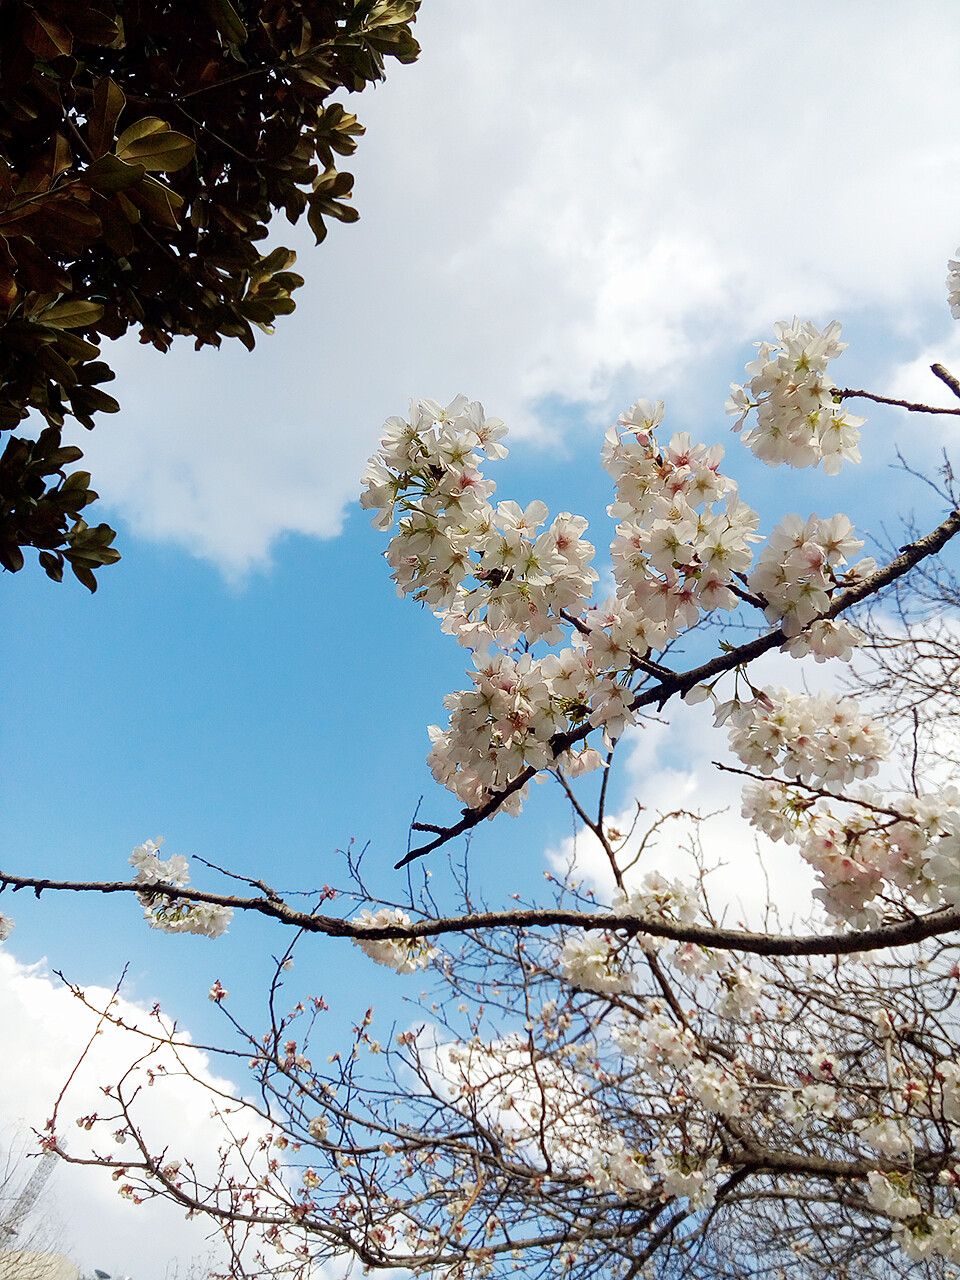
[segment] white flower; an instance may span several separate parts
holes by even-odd
[[[757,409],[757,426],[744,433],[743,441],[755,455],[773,467],[785,463],[800,468],[822,464],[826,474],[838,474],[844,460],[859,463],[859,429],[865,419],[846,414],[834,397],[838,388],[826,372],[827,362],[842,353],[847,345],[838,341],[841,325],[834,320],[822,333],[812,324],[795,318],[792,325],[780,321],[775,327],[776,343],[758,343],[758,359],[746,365],[746,372],[753,375],[748,388],[733,385],[726,412],[737,415],[736,431],[753,408]]]
[[[590,1177],[596,1190],[602,1193],[611,1192],[625,1198],[635,1191],[646,1192],[652,1188],[653,1183],[646,1171],[644,1157],[627,1146],[620,1134],[600,1132],[589,1146],[587,1162]]]
[[[15,926],[14,921],[8,916],[0,913],[0,942],[6,941],[10,936]]]
[[[867,1198],[872,1207],[892,1218],[903,1219],[914,1217],[920,1213],[921,1207],[917,1198],[907,1193],[891,1179],[898,1175],[887,1176],[877,1171],[872,1171],[867,1175],[869,1186]]]
[[[690,1030],[673,1022],[659,1013],[639,1025],[614,1029],[614,1035],[624,1055],[642,1059],[645,1068],[657,1079],[665,1079],[673,1071],[687,1067],[693,1062],[697,1048],[696,1039]]]
[[[144,918],[151,927],[167,933],[190,933],[215,938],[226,932],[233,915],[232,908],[212,903],[197,902],[165,893],[152,892],[148,886],[162,884],[180,888],[189,883],[188,862],[182,855],[176,855],[165,861],[158,858],[157,851],[163,843],[162,839],[157,841],[149,840],[134,850],[129,860],[137,869],[136,883],[145,887],[136,894],[144,909]]]
[[[826,693],[812,696],[795,694],[782,690],[765,690],[763,699],[750,704],[748,713],[730,732],[730,745],[746,766],[770,775],[778,768],[806,783],[824,785],[832,789],[875,775],[888,752],[888,743],[881,729],[868,717],[861,714],[854,703]]]
[[[743,1099],[740,1087],[734,1076],[722,1068],[711,1062],[694,1061],[689,1065],[688,1076],[693,1093],[704,1107],[712,1113],[728,1118],[733,1118],[740,1114]]]
[[[723,974],[721,980],[722,992],[717,1010],[724,1016],[734,1018],[740,1017],[754,1008],[762,993],[765,985],[763,977],[741,966],[730,972]]]
[[[822,1081],[834,1082],[839,1078],[840,1066],[838,1058],[829,1052],[821,1042],[814,1047],[808,1051],[811,1061],[810,1065],[812,1074]]]
[[[308,1126],[308,1133],[310,1137],[316,1141],[325,1141],[327,1137],[329,1129],[329,1119],[324,1115],[320,1114],[311,1119]]]
[[[947,1060],[938,1063],[936,1070],[936,1078],[939,1085],[940,1101],[944,1116],[949,1122],[955,1125],[960,1125],[960,1064]]]
[[[440,952],[423,939],[365,939],[361,937],[353,940],[375,963],[390,967],[400,974],[412,973],[429,965]],[[380,927],[394,925],[409,927],[411,922],[408,916],[398,909],[384,908],[374,912],[365,909],[352,919],[351,923],[363,926]]]
[[[859,1131],[861,1139],[881,1154],[889,1158],[906,1155],[912,1152],[914,1144],[910,1134],[897,1122],[890,1118],[872,1123],[861,1122],[855,1126]]]
[[[560,959],[564,979],[575,987],[600,993],[612,994],[632,990],[633,978],[631,971],[624,971],[620,956],[612,939],[605,935],[585,934],[566,938]]]
[[[806,1126],[811,1116],[829,1119],[836,1115],[837,1091],[832,1085],[826,1084],[807,1085],[798,1092],[787,1095],[780,1104],[785,1119],[796,1132],[801,1132]]]
[[[685,1196],[689,1198],[691,1211],[709,1207],[714,1203],[716,1190],[715,1179],[718,1163],[716,1157],[710,1157],[701,1168],[686,1169],[680,1157],[669,1157],[658,1149],[654,1154],[654,1165],[662,1180],[662,1196]]]
[[[216,938],[226,932],[233,916],[233,910],[228,907],[202,902],[191,902],[181,899],[168,899],[155,894],[145,905],[144,918],[151,927],[163,932],[175,934],[184,933]]]
[[[612,904],[614,913],[619,916],[630,916],[686,925],[693,924],[699,912],[699,904],[695,886],[686,886],[679,880],[669,880],[658,872],[650,872],[643,879],[640,888],[629,892],[619,889],[615,891]]]
[[[137,883],[142,884],[163,883],[181,887],[189,883],[188,865],[187,860],[181,855],[175,855],[164,862],[157,856],[157,852],[164,842],[162,838],[156,841],[148,840],[134,850],[129,860],[130,864],[137,869]]]

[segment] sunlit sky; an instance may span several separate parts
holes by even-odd
[[[348,102],[368,128],[352,165],[360,223],[333,227],[324,247],[280,223],[274,239],[295,246],[306,282],[295,312],[250,355],[239,347],[196,354],[185,342],[165,356],[127,341],[111,351],[123,412],[80,440],[124,557],[93,598],[75,582],[52,586],[35,566],[4,578],[1,866],[10,871],[78,879],[122,879],[133,845],[164,835],[167,848],[295,892],[346,882],[342,849],[364,846],[370,886],[388,900],[402,896],[406,880],[391,868],[406,849],[411,818],[445,822],[457,811],[426,770],[427,725],[444,721],[443,694],[462,685],[467,657],[426,612],[397,598],[380,555],[385,543],[356,504],[360,475],[386,415],[404,412],[411,395],[448,400],[460,390],[511,424],[510,458],[489,467],[503,497],[588,515],[602,573],[608,568],[610,489],[597,459],[605,425],[637,396],[666,399],[671,427],[728,447],[727,468],[769,528],[785,513],[846,511],[867,534],[900,538],[899,516],[940,517],[922,486],[889,469],[897,442],[920,467],[932,467],[954,428],[867,409],[863,466],[836,478],[768,470],[740,449],[722,410],[729,384],[778,318],[842,319],[850,347],[833,371],[839,384],[946,403],[927,367],[934,358],[960,370],[960,343],[944,297],[945,264],[960,240],[960,35],[952,2],[837,6],[823,0],[761,12],[747,3],[539,0],[423,0],[418,64],[389,67],[387,83]],[[266,976],[288,940],[265,921],[239,918],[221,941],[149,933],[132,900],[20,895],[0,901],[18,924],[0,959],[0,1118],[41,1127],[83,1041],[85,1021],[51,971],[87,987],[112,987],[127,964],[124,998],[148,1009],[156,1000],[201,1042],[223,1034],[207,990],[220,977],[238,1014],[257,1024]],[[81,1263],[142,1280],[160,1280],[206,1250],[201,1226],[120,1202],[109,1178],[61,1169],[48,1186],[68,1244]],[[472,841],[472,882],[491,905],[543,893],[543,875],[569,851],[570,821],[551,784],[535,790],[522,818],[486,824]],[[697,716],[637,738],[614,803],[715,808],[731,799],[708,765],[719,749]],[[301,947],[289,990],[323,994],[331,1005],[330,1040],[372,1001],[395,1011],[404,984],[344,943],[316,940]],[[202,1143],[203,1105],[180,1099],[154,1117]],[[133,1054],[108,1038],[73,1112]],[[775,883],[802,897],[808,881],[794,864],[775,869]],[[731,817],[716,837],[724,851],[738,840]],[[194,883],[220,883],[195,863]],[[790,674],[775,658],[771,679]]]

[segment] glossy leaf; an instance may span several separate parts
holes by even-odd
[[[42,316],[43,323],[66,329],[92,327],[103,315],[103,306],[95,302],[71,299],[63,302],[45,311]]]
[[[135,185],[146,174],[146,166],[142,163],[130,163],[113,154],[108,153],[101,156],[85,170],[84,177],[91,187],[97,191],[106,194],[112,194]]]
[[[204,0],[204,6],[212,19],[217,29],[227,43],[234,45],[242,45],[247,41],[248,37],[247,29],[236,10],[229,0]]]
[[[93,155],[99,157],[111,150],[117,122],[125,104],[125,95],[112,78],[104,77],[95,82],[93,93],[93,106],[88,122],[88,144]]]
[[[22,437],[0,456],[0,542],[8,568],[23,563],[11,548],[36,547],[48,578],[61,578],[69,549],[86,582],[117,553],[94,559],[86,529],[69,524],[95,495],[87,483],[61,484],[56,468],[47,472],[67,416],[91,428],[102,413],[117,411],[117,401],[97,387],[113,375],[92,338],[118,338],[131,328],[161,352],[179,335],[189,335],[198,346],[218,346],[227,337],[253,349],[258,329],[270,332],[277,317],[294,310],[294,293],[302,284],[291,250],[261,251],[268,224],[278,210],[294,223],[306,214],[318,240],[326,234],[327,219],[353,220],[352,179],[337,172],[335,159],[352,152],[363,126],[331,97],[340,89],[356,91],[383,77],[386,57],[407,60],[417,49],[409,28],[417,7],[413,0],[202,0],[173,7],[113,0],[0,0],[17,34],[6,43],[0,89],[0,236],[0,432],[29,431],[26,421],[47,421],[44,444]]]
[[[173,172],[182,168],[192,160],[196,151],[195,143],[185,135],[169,128],[164,122],[154,117],[146,117],[123,132],[117,142],[116,155],[121,162],[138,165],[151,172]]]

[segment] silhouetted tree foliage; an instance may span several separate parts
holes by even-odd
[[[141,340],[165,352],[176,335],[190,335],[200,347],[235,337],[252,350],[257,328],[271,333],[274,319],[295,309],[292,294],[304,281],[290,270],[296,255],[284,247],[262,256],[259,247],[275,210],[294,224],[305,214],[319,244],[326,234],[326,219],[355,222],[351,175],[337,169],[337,158],[353,153],[362,125],[330,96],[342,89],[354,92],[383,77],[385,57],[412,63],[420,50],[411,32],[418,0],[0,0],[0,432],[9,433],[0,461],[0,565],[17,572],[31,546],[50,579],[61,580],[66,562],[89,590],[96,590],[95,569],[118,560],[112,528],[88,525],[81,514],[95,498],[88,471],[66,472],[83,451],[63,444],[61,430],[68,415],[92,429],[97,413],[118,411],[118,401],[101,389],[115,374],[100,356],[100,339],[138,328]]]

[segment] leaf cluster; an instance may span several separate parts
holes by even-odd
[[[277,317],[291,312],[302,278],[291,270],[296,255],[282,246],[265,255],[258,247],[276,210],[294,224],[305,214],[319,244],[331,219],[353,223],[352,177],[336,164],[354,151],[364,127],[332,97],[341,88],[354,93],[383,77],[386,57],[412,63],[420,50],[410,30],[420,0],[0,0],[0,432],[14,433],[31,417],[46,420],[38,439],[11,434],[0,459],[0,565],[13,572],[23,567],[23,548],[36,547],[47,575],[60,581],[66,561],[92,591],[95,568],[119,559],[108,525],[90,529],[79,514],[95,497],[88,473],[64,471],[82,452],[62,445],[61,431],[68,416],[92,429],[96,413],[117,412],[119,403],[101,388],[115,373],[100,356],[100,342],[136,328],[142,341],[166,352],[177,335],[191,336],[199,348],[233,337],[252,350],[257,329],[270,333]]]

